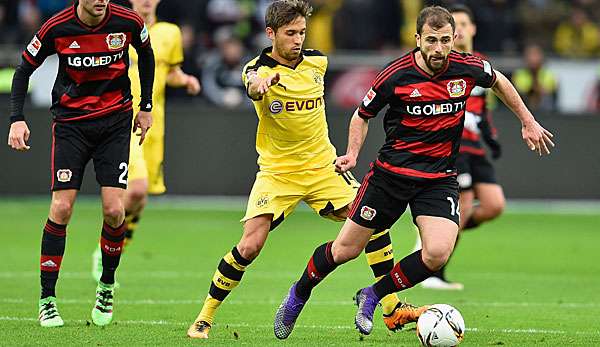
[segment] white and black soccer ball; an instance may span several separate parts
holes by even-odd
[[[463,317],[457,309],[447,304],[436,304],[430,306],[419,318],[417,324],[417,335],[420,341],[423,346],[433,346],[446,347],[457,346],[464,339],[465,326]]]

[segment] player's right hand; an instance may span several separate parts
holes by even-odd
[[[18,121],[11,124],[9,132],[8,141],[8,145],[12,148],[19,151],[25,151],[31,149],[25,142],[29,140],[30,132],[25,121]]]
[[[274,75],[269,76],[265,78],[257,78],[257,82],[256,80],[257,86],[257,91],[260,95],[264,95],[268,90],[270,87],[279,83],[280,78],[280,74],[279,73],[275,73]]]
[[[335,166],[336,172],[340,173],[344,173],[350,170],[356,166],[356,158],[353,156],[347,154],[337,157],[335,161]]]

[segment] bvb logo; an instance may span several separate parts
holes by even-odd
[[[323,85],[323,76],[318,73],[314,71],[313,72],[313,78],[315,83],[319,85]]]
[[[260,197],[259,198],[256,202],[256,206],[259,208],[263,208],[267,206],[268,206],[269,202],[269,197],[266,195],[264,195]]]

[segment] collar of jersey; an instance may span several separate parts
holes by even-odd
[[[269,54],[270,52],[271,54],[273,46],[263,49],[263,50],[259,58],[258,62],[263,65],[273,68],[279,65],[290,69],[295,70],[295,68],[301,64],[304,59],[304,55],[305,54],[301,53],[300,59],[296,65],[292,66],[280,63],[270,56]]]

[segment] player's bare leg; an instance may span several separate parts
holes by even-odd
[[[422,288],[441,290],[463,290],[464,286],[462,283],[449,281],[446,277],[445,273],[446,265],[445,265],[433,274],[435,275],[428,278],[421,283]],[[475,191],[470,187],[469,189],[462,189],[459,196],[460,216],[460,229],[461,231],[466,221],[472,213],[474,207]],[[421,249],[420,237],[418,241],[418,246],[415,246],[415,250]],[[457,245],[460,238],[460,231],[455,246]]]
[[[66,238],[66,228],[71,218],[75,201],[77,194],[77,190],[73,189],[53,191],[48,219],[44,228],[41,247],[40,268],[40,272],[41,294],[39,304],[39,322],[42,327],[57,327],[65,325],[57,309],[55,289],[65,248]]]
[[[365,248],[365,254],[368,264],[373,272],[376,281],[379,281],[383,276],[391,271],[394,265],[393,249],[389,229],[381,231],[377,229],[370,238]],[[382,298],[381,303],[384,323],[389,330],[394,331],[402,329],[405,324],[416,321],[419,318],[413,314],[415,306],[401,301],[395,293],[394,293]],[[336,217],[347,218],[351,206],[349,205],[333,212]]]
[[[92,320],[94,324],[101,326],[107,325],[112,322],[113,310],[115,273],[120,261],[120,257],[122,252],[125,228],[124,221],[124,203],[125,189],[114,187],[102,187],[101,192],[104,221],[100,240],[100,244],[102,255],[102,274],[96,290],[96,299],[92,313]]]
[[[124,199],[125,211],[125,228],[123,252],[131,240],[142,212],[147,202],[148,179],[144,178],[129,180]],[[95,281],[99,281],[102,274],[102,253],[99,245],[93,253],[92,264],[92,275]],[[118,288],[118,283],[115,284]]]
[[[479,205],[474,207],[471,214],[465,219],[465,223],[462,230],[473,228],[484,222],[491,220],[499,216],[503,211],[505,207],[505,199],[502,188],[500,185],[492,183],[478,183],[474,185],[474,193],[479,202]]]
[[[214,317],[218,308],[228,295],[239,283],[248,265],[258,256],[266,241],[272,224],[273,214],[264,214],[247,220],[244,224],[244,229],[242,237],[237,245],[228,253],[222,258],[213,277],[209,292],[205,300],[202,308],[198,316],[188,330],[187,335],[192,338],[207,338],[212,325],[214,321]]]

